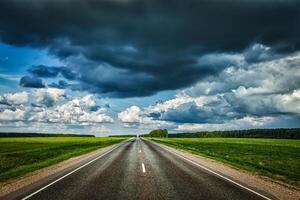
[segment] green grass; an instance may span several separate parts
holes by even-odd
[[[300,185],[300,140],[272,139],[254,139],[222,138],[171,138],[165,139],[151,138],[151,140],[168,145],[173,147],[190,151],[192,153],[202,155],[222,162],[241,169],[267,176],[298,186]]]
[[[98,138],[76,137],[36,137],[32,138],[28,137],[22,138],[0,138],[0,181],[4,181],[10,178],[16,177],[29,172],[51,165],[75,156],[90,152],[94,150],[118,143],[126,139],[127,138]]]

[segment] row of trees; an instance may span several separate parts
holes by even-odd
[[[0,132],[0,137],[95,137],[95,135],[76,134],[54,134],[38,133],[21,133],[5,132]]]
[[[185,133],[169,134],[169,138],[208,138],[217,137],[238,138],[265,138],[286,139],[300,139],[300,128],[295,128],[285,129],[282,128],[278,129],[257,129],[243,130],[221,131],[213,131],[209,132],[207,131],[192,133]]]
[[[167,129],[155,129],[157,130],[153,130],[148,134],[140,135],[143,137],[156,137],[163,138],[168,137],[168,133]]]
[[[242,130],[220,131],[207,131],[190,133],[186,133],[168,134],[168,129],[157,129],[152,131],[148,134],[140,135],[143,137],[156,137],[163,138],[167,137],[172,138],[211,138],[215,137],[234,138],[264,138],[287,139],[300,139],[300,128],[295,128],[285,129],[281,128],[279,129],[258,129]],[[32,133],[21,133],[1,132],[0,137],[50,137],[48,136],[55,137],[95,137],[94,135],[64,134],[54,134]],[[137,135],[113,135],[109,137],[134,137]]]
[[[136,137],[136,135],[130,134],[126,135],[111,135],[108,137],[131,137],[129,138],[133,137]]]

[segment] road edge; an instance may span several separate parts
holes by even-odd
[[[143,138],[144,140],[148,140],[174,154],[180,157],[186,158],[186,160],[190,160],[193,162],[221,175],[250,189],[256,191],[265,195],[269,194],[277,199],[281,199],[283,200],[287,199],[292,200],[300,200],[300,191],[286,186],[273,181],[270,178],[257,175],[252,173],[237,169],[213,159],[212,159],[192,153],[183,149],[177,149],[173,147],[168,146],[164,144],[158,143],[148,139]]]
[[[94,157],[97,157],[108,152],[109,152],[115,148],[127,142],[133,138],[129,138],[129,139],[123,141],[103,148],[98,149],[88,153],[73,157],[55,164],[44,168],[39,169],[35,171],[27,173],[19,177],[13,178],[8,180],[1,183],[0,184],[0,199],[13,193],[17,191],[27,187],[31,185],[55,175],[61,173],[66,170],[80,164],[81,163],[86,161],[87,162]]]

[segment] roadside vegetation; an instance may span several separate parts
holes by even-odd
[[[235,167],[286,182],[300,187],[300,140],[274,139],[268,139],[224,138],[150,138],[151,140],[173,147],[186,150],[192,153],[208,157],[217,160]]]
[[[105,137],[107,138],[85,137],[17,137],[6,138],[0,138],[0,181],[4,181],[10,178],[16,177],[26,173],[51,165],[75,156],[90,152],[94,150],[118,143],[126,139],[127,138],[113,138]]]

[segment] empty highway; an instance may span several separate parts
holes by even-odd
[[[210,172],[174,154],[150,141],[139,139],[132,139],[115,147],[111,150],[85,162],[80,165],[63,172],[58,176],[50,178],[34,185],[9,195],[4,199],[21,199],[52,200],[81,199],[85,200],[92,199],[138,199],[183,199],[187,200],[196,199],[201,199],[205,200],[212,199],[216,200],[220,199],[237,200],[235,199],[248,200],[268,199],[259,193],[255,193]]]

